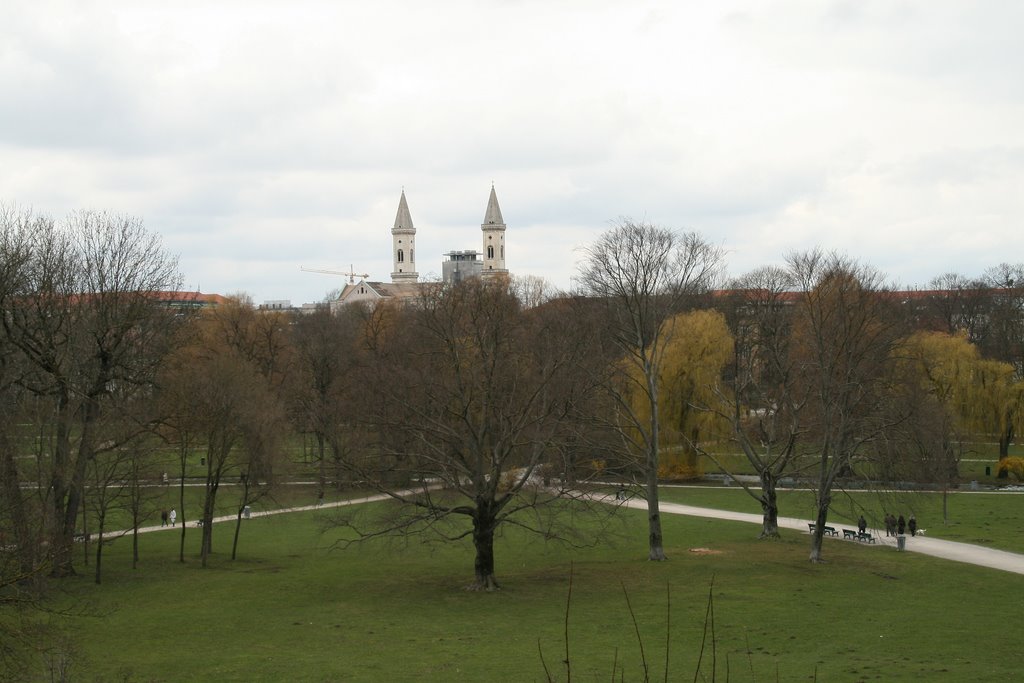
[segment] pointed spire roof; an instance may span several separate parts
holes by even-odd
[[[393,231],[414,231],[414,228],[403,187],[395,221]]]
[[[499,225],[503,225],[504,223],[496,195],[493,182],[484,219],[484,225],[492,224]]]

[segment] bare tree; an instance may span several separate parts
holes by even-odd
[[[760,480],[760,489],[755,490],[740,480],[742,487],[761,504],[763,516],[761,538],[779,537],[777,487],[780,479],[792,468],[801,427],[801,414],[807,401],[806,386],[799,385],[792,330],[794,311],[793,278],[786,269],[767,267],[756,270],[733,283],[730,296],[719,305],[725,310],[734,339],[730,390],[717,392],[718,401],[710,407],[730,421],[733,438]],[[718,462],[713,452],[707,456]]]
[[[71,552],[73,536],[79,512],[87,464],[94,454],[98,428],[109,393],[122,384],[149,384],[160,359],[173,317],[166,308],[155,301],[154,293],[178,286],[177,261],[165,253],[157,236],[147,232],[137,218],[103,213],[78,212],[59,225],[41,218],[29,226],[28,241],[31,255],[22,288],[2,319],[6,336],[34,369],[24,377],[25,387],[54,402],[52,466],[49,473],[54,523],[52,538],[54,576],[73,573]]]
[[[673,330],[669,322],[675,314],[693,305],[694,297],[709,290],[717,278],[722,262],[722,252],[695,233],[682,233],[650,224],[624,219],[584,251],[585,260],[579,273],[582,290],[605,305],[606,332],[622,354],[622,367],[634,370],[618,373],[605,385],[618,406],[622,424],[620,433],[631,448],[641,455],[641,469],[648,508],[649,556],[650,560],[665,560],[658,494],[661,416],[659,412],[660,368],[668,341],[672,338]],[[648,409],[642,416],[634,410],[632,397],[638,395]]]
[[[932,279],[929,284],[930,288],[926,300],[927,308],[935,322],[935,325],[926,325],[926,329],[936,329],[951,335],[962,332],[967,335],[968,340],[976,344],[980,343],[986,333],[987,314],[992,294],[990,283],[982,279],[970,279],[958,273],[946,273]]]
[[[991,289],[991,303],[989,308],[987,338],[982,345],[983,353],[990,358],[1012,364],[1017,379],[1024,379],[1024,263],[1012,264],[1003,263],[987,270],[984,277]]]
[[[382,314],[369,311],[366,327],[364,377],[376,387],[365,399],[363,423],[375,437],[373,457],[345,461],[357,477],[384,492],[401,505],[392,508],[394,516],[378,521],[370,535],[435,532],[450,540],[470,536],[475,548],[473,589],[496,589],[494,535],[501,525],[511,524],[538,532],[549,538],[574,532],[569,526],[557,531],[557,517],[544,514],[565,508],[560,492],[542,486],[543,466],[557,456],[577,399],[582,393],[573,371],[582,349],[566,335],[570,325],[548,308],[525,310],[510,293],[506,279],[486,280],[471,280],[452,286],[427,287],[414,305]],[[470,521],[468,530],[460,520]]]
[[[355,358],[354,350],[361,327],[360,310],[355,306],[345,306],[336,314],[324,307],[311,314],[296,316],[290,327],[290,338],[294,359],[294,371],[289,375],[288,394],[293,422],[301,433],[312,433],[315,444],[314,455],[318,470],[318,491],[322,493],[327,485],[329,461],[336,467],[330,474],[338,481],[337,466],[346,450],[346,435],[350,433],[353,420],[353,403],[362,393],[356,385],[357,375],[352,371]]]
[[[905,335],[902,317],[879,272],[845,257],[815,250],[789,255],[788,262],[792,277],[801,295],[795,309],[794,332],[798,391],[808,399],[802,411],[807,429],[803,439],[805,451],[817,458],[816,527],[812,538],[810,561],[821,562],[822,538],[832,500],[832,493],[840,478],[851,474],[852,464],[865,447],[893,426],[908,418],[889,397],[895,359],[893,351]]]
[[[161,382],[161,394],[171,439],[177,442],[183,462],[192,448],[204,448],[206,470],[203,506],[199,522],[202,527],[201,557],[204,568],[213,549],[213,521],[221,486],[231,480],[240,480],[250,459],[263,457],[246,451],[248,436],[250,445],[267,417],[266,407],[275,405],[277,398],[257,365],[244,357],[218,333],[222,328],[221,311],[214,311],[195,320],[193,344],[180,347],[166,365]],[[254,477],[269,475],[269,462],[255,468]]]
[[[31,530],[31,511],[21,486],[22,476],[18,466],[15,433],[25,393],[19,385],[25,370],[17,348],[6,335],[0,335],[0,483],[0,548],[5,575],[16,567],[16,576],[29,576],[37,571],[38,542]],[[31,256],[29,237],[36,223],[42,219],[27,213],[0,204],[0,311],[7,311],[25,288]]]

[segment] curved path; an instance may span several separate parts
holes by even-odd
[[[977,565],[1020,574],[1024,574],[1024,555],[977,545],[937,539],[920,535],[915,537],[906,536],[906,550],[949,560]],[[659,507],[663,513],[688,515],[751,523],[762,525],[762,516],[758,514],[744,513],[662,502]],[[885,537],[884,530],[869,528],[868,532],[877,540],[875,544],[859,544],[866,547],[896,547],[896,537]],[[779,527],[807,532],[809,520],[780,517],[778,521]],[[617,501],[621,505],[646,510],[646,501],[639,499],[633,499],[626,501]],[[855,530],[855,524],[846,526]],[[834,525],[840,528],[844,525]]]
[[[302,506],[292,507],[261,511],[252,511],[248,519],[295,512],[310,511],[354,505],[384,500],[391,497],[383,494],[378,494],[359,498]],[[168,524],[164,526],[159,525],[139,527],[138,533],[147,533],[180,528],[177,524],[173,526]],[[111,540],[133,533],[131,529],[122,529],[114,531],[108,531],[104,533],[104,542]],[[236,514],[213,517],[212,523],[228,522],[237,520]],[[197,521],[193,519],[181,522],[194,527]]]
[[[949,560],[977,565],[1024,575],[1024,554],[993,549],[977,545],[944,540],[924,536],[906,537],[906,550]],[[762,515],[662,502],[659,507],[663,513],[693,516],[757,524],[762,524]],[[251,518],[296,512],[333,508],[383,500],[389,497],[385,495],[372,495],[353,499],[312,505],[251,512]],[[896,538],[884,536],[884,530],[869,528],[868,531],[876,538],[876,544],[859,544],[865,547],[896,547]],[[778,526],[803,532],[808,529],[809,520],[785,517],[779,517]],[[646,501],[635,498],[625,501],[613,501],[609,495],[605,502],[626,507],[646,510]],[[104,540],[111,540],[131,533],[130,529],[104,533]],[[169,526],[139,527],[139,534],[177,528]],[[233,521],[237,515],[226,515],[213,518],[214,523]],[[836,525],[839,529],[844,525]],[[854,524],[847,528],[855,528]]]

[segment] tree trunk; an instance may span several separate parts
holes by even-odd
[[[66,477],[70,461],[71,446],[70,441],[70,397],[66,388],[62,387],[58,399],[57,420],[51,481],[51,489],[53,493],[54,522],[51,537],[52,562],[51,577],[63,577],[74,573],[72,562],[73,530],[69,533],[65,524],[66,510],[69,503],[69,489]]]
[[[200,555],[203,559],[203,565],[205,568],[207,559],[213,551],[213,512],[216,508],[217,498],[217,483],[207,483],[206,495],[206,499],[203,503],[203,540],[200,546]],[[208,477],[212,479],[213,460],[207,454],[207,461],[211,470]]]
[[[213,512],[216,493],[215,490],[208,494],[207,500],[204,506],[202,518],[201,562],[201,566],[205,568],[207,565],[208,556],[212,553],[212,524]]]
[[[663,561],[667,559],[664,550],[660,514],[658,482],[660,425],[659,421],[657,375],[657,368],[652,365],[645,369],[647,376],[648,391],[651,403],[650,438],[647,454],[646,471],[646,479],[649,532],[649,561]]]
[[[32,539],[27,518],[24,499],[22,495],[13,449],[9,448],[7,443],[1,443],[0,448],[0,459],[2,459],[2,467],[0,471],[4,497],[10,502],[9,511],[17,552],[20,574],[29,576],[35,568],[35,561],[37,545]]]
[[[475,582],[469,588],[473,590],[481,590],[492,591],[500,588],[494,576],[494,551],[493,547],[494,529],[494,518],[486,509],[480,510],[478,504],[478,510],[474,517],[473,541],[476,553],[475,558]]]
[[[1014,431],[1012,423],[1008,419],[1006,428],[1000,432],[998,440],[999,456],[999,460],[1005,459],[1009,454],[1009,447],[1013,439]],[[1001,469],[998,474],[998,478],[1004,478],[1009,475],[1006,469]]]
[[[102,557],[103,543],[104,523],[101,517],[98,525],[98,529],[95,556],[95,569],[94,578],[96,584],[101,584],[101,575]]]
[[[658,482],[657,464],[647,466],[647,475],[646,490],[649,530],[649,561],[663,561],[667,559],[664,550],[660,516]]]
[[[240,508],[237,513],[236,518],[236,527],[234,532],[231,557],[231,561],[236,559],[237,549],[241,525],[242,515],[242,509]]]
[[[760,497],[763,513],[762,531],[759,538],[779,538],[777,497],[776,486],[776,480],[774,475],[767,466],[760,473],[762,492]]]
[[[89,566],[89,547],[91,539],[91,535],[89,531],[87,513],[85,506],[83,504],[82,509],[82,535],[83,541],[82,545],[83,549],[83,562],[85,566]]]
[[[179,547],[179,562],[184,564],[184,551],[186,536],[186,519],[185,496],[185,482],[188,448],[187,441],[183,440],[180,453],[179,503],[181,525],[181,529]]]
[[[318,471],[318,492],[323,492],[326,488],[326,473],[325,450],[325,439],[323,431],[317,430],[315,434],[317,445]]]
[[[827,523],[827,519],[830,503],[830,498],[826,497],[818,501],[815,531],[812,535],[812,539],[811,550],[809,560],[814,563],[819,563],[824,561],[822,557],[822,547],[824,532],[824,528]]]

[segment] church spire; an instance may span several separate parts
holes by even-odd
[[[399,205],[394,224],[393,232],[398,231],[406,232],[409,231],[415,232],[411,216],[403,187],[400,199]]]
[[[493,224],[500,225],[504,225],[504,223],[496,195],[495,189],[492,182],[492,186],[487,207],[485,212],[484,225]]]
[[[505,262],[505,250],[504,239],[506,227],[503,220],[493,184],[491,189],[483,223],[481,226],[483,243],[483,261],[482,276],[487,277],[499,273],[507,273]]]
[[[418,282],[415,261],[415,230],[403,187],[392,232],[393,246],[392,252],[393,258],[393,269],[391,276],[393,283],[404,282]]]

